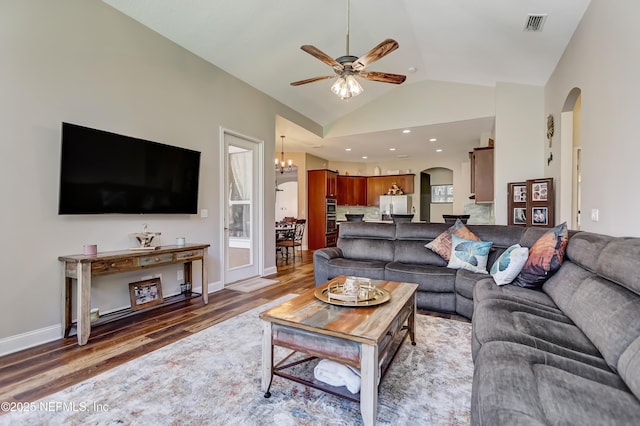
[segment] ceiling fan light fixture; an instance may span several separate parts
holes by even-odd
[[[332,92],[338,96],[342,99],[347,99],[358,95],[362,93],[363,89],[362,87],[353,75],[347,75],[345,76],[340,76],[336,81],[331,87]]]

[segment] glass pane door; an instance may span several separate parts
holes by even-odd
[[[226,204],[225,209],[226,268],[225,283],[229,283],[255,276],[259,273],[256,241],[258,218],[256,206],[257,174],[257,143],[225,133],[226,158],[225,199]]]

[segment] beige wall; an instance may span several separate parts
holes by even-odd
[[[0,281],[0,312],[0,353],[22,346],[61,337],[62,281],[58,256],[82,252],[82,244],[95,243],[100,251],[129,248],[129,233],[140,231],[146,222],[149,230],[162,232],[161,242],[173,242],[177,236],[185,236],[187,241],[211,244],[208,261],[210,284],[221,280],[219,168],[220,164],[220,127],[264,141],[265,171],[264,220],[267,225],[263,238],[265,247],[274,247],[274,184],[273,171],[275,118],[278,114],[304,127],[319,131],[319,126],[97,0],[16,0],[0,2],[0,94],[0,126],[2,133],[0,144],[0,192],[4,200],[0,212],[0,232],[5,242],[0,264],[4,279]],[[208,218],[191,215],[147,215],[57,216],[61,121],[70,122],[202,151],[199,208],[209,210]],[[94,305],[103,311],[128,305],[128,282],[139,280],[142,274],[128,274],[124,277],[103,280],[96,290]],[[176,270],[162,271],[168,289],[177,282]],[[274,253],[270,249],[263,257],[264,269],[275,269]]]
[[[573,88],[581,89],[581,113],[580,144],[582,148],[582,229],[605,234],[640,236],[640,230],[634,226],[629,226],[629,218],[636,218],[640,209],[640,198],[638,193],[640,146],[638,139],[638,118],[640,114],[640,86],[637,79],[640,74],[640,59],[637,42],[640,38],[640,28],[635,20],[640,13],[640,3],[631,1],[613,2],[605,0],[592,0],[568,47],[545,88],[545,113],[559,117],[568,95]],[[562,155],[560,144],[555,140],[552,149],[554,160]],[[595,222],[590,219],[591,209],[599,209],[599,221]],[[560,172],[554,169],[553,178],[559,178]],[[562,129],[556,128],[556,134],[560,134]]]

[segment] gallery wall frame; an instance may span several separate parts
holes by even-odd
[[[553,178],[541,178],[537,179],[532,179],[522,182],[512,182],[508,183],[508,224],[515,226],[550,227],[555,226],[554,212],[554,201]]]

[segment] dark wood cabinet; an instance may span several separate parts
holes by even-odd
[[[337,199],[338,205],[351,206],[367,206],[367,178],[359,176],[338,176],[337,181]]]
[[[470,153],[471,169],[471,193],[475,194],[475,203],[492,203],[494,200],[494,147],[484,147],[482,148],[476,148]]]
[[[379,196],[387,194],[388,191],[394,182],[400,187],[405,194],[412,194],[414,191],[414,182],[415,174],[404,174],[400,175],[373,176],[367,178],[367,206],[379,206]]]
[[[307,225],[308,249],[313,250],[330,246],[332,241],[335,241],[336,235],[336,231],[328,232],[327,227],[327,198],[335,198],[337,194],[338,178],[337,172],[324,169],[319,170],[309,170],[307,173],[307,197],[308,201],[307,212]]]

